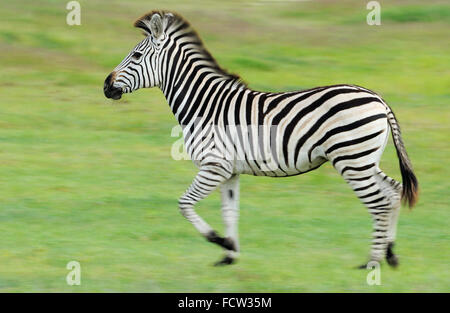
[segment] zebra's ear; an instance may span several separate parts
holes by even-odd
[[[158,39],[161,35],[163,31],[163,26],[161,16],[157,13],[156,13],[152,15],[150,22],[150,27],[151,33],[155,39]]]
[[[163,26],[162,19],[159,13],[152,13],[145,15],[139,19],[134,23],[134,26],[143,30],[144,31],[144,35],[148,36],[152,36],[156,39],[160,37],[163,31]]]
[[[150,29],[147,24],[143,20],[139,20],[135,22],[134,26],[143,30],[143,35],[146,36],[150,36],[151,34]]]

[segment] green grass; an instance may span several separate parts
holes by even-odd
[[[448,6],[439,1],[382,3],[382,26],[368,26],[364,18],[368,11],[360,1],[269,2],[265,1],[117,1],[82,0],[82,26],[70,26],[65,24],[65,1],[18,1],[3,2],[0,14],[0,278],[0,292],[108,292],[112,291],[177,292],[449,292],[450,283],[449,178],[450,49],[448,37]],[[223,254],[219,248],[206,242],[178,212],[177,201],[196,173],[191,161],[173,161],[170,156],[171,145],[176,139],[169,135],[176,122],[159,90],[141,90],[116,102],[105,99],[102,92],[103,79],[142,37],[132,26],[133,20],[154,8],[173,9],[186,16],[197,29],[209,49],[223,67],[238,74],[254,89],[280,91],[338,83],[353,83],[378,91],[392,107],[401,124],[406,145],[421,184],[420,200],[415,210],[402,209],[396,246],[402,265],[395,271],[383,265],[381,286],[367,286],[366,273],[352,268],[365,260],[369,250],[371,227],[370,216],[330,164],[303,176],[281,179],[243,176],[241,180],[241,215],[240,228],[242,256],[238,264],[224,269],[210,266]],[[221,230],[220,197],[215,193],[198,205],[198,212],[217,229]],[[382,160],[382,167],[391,177],[400,178],[395,151],[390,141]],[[72,260],[81,262],[81,286],[68,286],[66,264]]]
[[[429,22],[444,21],[448,23],[450,22],[450,6],[441,5],[419,6],[414,6],[399,7],[388,10],[383,14],[383,18],[391,21],[404,23],[405,22]]]

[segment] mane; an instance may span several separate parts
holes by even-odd
[[[242,80],[240,76],[234,73],[230,73],[225,69],[220,66],[215,59],[211,54],[206,48],[197,32],[190,24],[186,19],[179,14],[171,11],[159,10],[154,10],[149,12],[137,19],[134,23],[134,27],[140,28],[145,30],[146,32],[150,33],[148,27],[148,23],[153,15],[154,14],[159,14],[165,21],[165,32],[172,29],[177,28],[178,30],[185,29],[186,31],[193,40],[191,41],[197,46],[196,48],[204,57],[210,64],[212,68],[222,75],[226,77],[226,78],[235,82],[237,86],[242,87],[240,86],[247,87],[247,84]]]

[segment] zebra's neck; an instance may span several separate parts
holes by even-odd
[[[197,70],[193,70],[193,72],[176,79],[172,86],[163,91],[165,96],[176,119],[181,125],[186,124],[193,119],[201,117],[206,113],[215,111],[218,105],[224,98],[228,97],[231,92],[240,91],[244,92],[247,88],[234,79],[217,73],[208,68],[201,67]]]
[[[160,88],[163,92],[169,104],[174,115],[180,124],[182,125],[194,118],[201,117],[206,111],[206,107],[214,110],[218,102],[218,94],[223,97],[228,93],[234,90],[247,90],[246,84],[242,82],[238,76],[229,73],[220,67],[215,60],[203,45],[195,32],[188,31],[166,46],[161,55],[160,63],[161,83]]]

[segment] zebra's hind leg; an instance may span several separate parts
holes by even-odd
[[[393,237],[393,231],[396,224],[397,210],[400,205],[400,195],[398,191],[391,182],[392,179],[387,176],[373,163],[359,167],[340,165],[340,172],[353,189],[358,197],[368,209],[369,212],[372,216],[374,229],[370,255],[370,261],[380,262],[386,257],[395,264],[395,257],[392,251]],[[366,268],[367,263],[359,267],[360,268]],[[389,258],[387,254],[389,250]]]
[[[216,266],[233,264],[236,260],[239,254],[238,226],[239,212],[239,175],[233,175],[232,177],[221,185],[222,216],[225,227],[225,236],[230,239],[233,244],[233,250],[227,250],[226,255],[219,261],[215,264]]]
[[[396,237],[398,218],[399,217],[401,204],[400,201],[402,189],[402,184],[399,182],[381,172],[379,175],[383,177],[382,180],[382,184],[384,185],[386,193],[390,198],[393,206],[391,212],[389,222],[389,226],[387,236],[388,245],[387,247],[386,260],[389,265],[393,267],[397,267],[399,263],[398,258],[394,253],[393,249]]]

